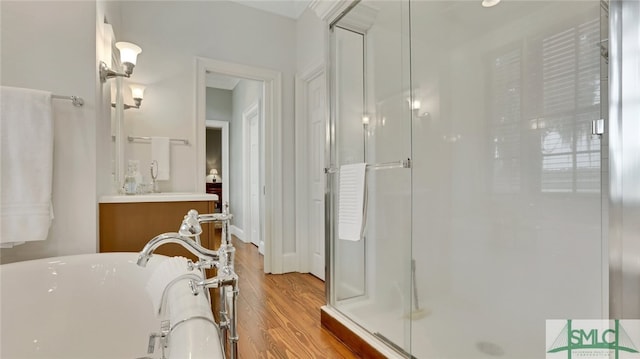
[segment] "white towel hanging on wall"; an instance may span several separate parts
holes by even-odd
[[[152,160],[156,160],[158,164],[158,173],[157,180],[165,181],[170,179],[170,139],[167,137],[151,137],[151,150]]]
[[[364,213],[364,204],[365,184],[366,166],[365,162],[356,164],[344,165],[340,167],[339,178],[338,228],[338,237],[343,240],[355,241],[359,241],[362,237]]]
[[[27,241],[41,241],[47,238],[53,215],[51,199],[53,168],[53,117],[50,92],[10,87],[1,87],[0,113],[1,117],[0,126],[1,175],[0,198],[0,248],[9,248]]]

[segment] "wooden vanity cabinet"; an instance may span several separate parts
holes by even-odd
[[[143,202],[121,203],[99,203],[99,252],[139,252],[149,240],[160,234],[168,232],[177,232],[182,221],[187,212],[192,209],[197,210],[200,214],[213,213],[216,205],[216,201],[176,201],[172,202]],[[169,243],[161,246],[154,252],[170,256],[184,256],[195,261],[196,257],[178,244]],[[203,232],[201,236],[202,245],[207,248],[216,249],[220,246],[219,236],[215,236],[213,224],[203,224]]]

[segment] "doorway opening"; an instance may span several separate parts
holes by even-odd
[[[206,76],[206,168],[209,173],[206,178],[206,188],[208,193],[217,194],[220,199],[216,211],[221,211],[223,202],[228,202],[234,217],[230,230],[231,234],[246,243],[252,243],[258,247],[260,253],[264,254],[263,226],[264,220],[261,203],[262,197],[264,159],[263,120],[260,104],[264,96],[264,81],[257,81],[219,74],[208,70]],[[226,136],[221,135],[226,131]]]
[[[206,119],[206,171],[207,175],[205,179],[206,185],[206,192],[218,195],[218,202],[216,206],[215,212],[222,212],[222,203],[229,200],[229,185],[230,181],[229,170],[229,122],[224,120],[214,120]]]
[[[241,240],[256,244],[264,257],[264,272],[269,273],[283,273],[282,252],[273,249],[282,248],[282,226],[274,224],[283,222],[282,200],[281,121],[281,74],[275,71],[203,58],[196,58],[196,104],[197,180],[196,187],[204,191],[207,186],[201,179],[209,175],[211,170],[206,153],[207,142],[206,133],[208,127],[216,128],[215,121],[227,123],[228,145],[228,160],[222,159],[222,201],[229,201],[230,211],[234,216],[230,232]],[[213,111],[216,100],[209,94],[222,91],[232,91],[225,96],[231,98],[229,121],[225,121],[210,114],[215,113],[219,116],[226,111]],[[224,89],[214,83],[222,78],[231,89]]]

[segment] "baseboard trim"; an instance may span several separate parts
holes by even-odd
[[[231,225],[230,228],[230,234],[237,237],[239,239],[246,243],[247,243],[245,235],[243,230],[239,228],[234,225]]]
[[[283,273],[294,272],[301,272],[299,271],[298,262],[298,257],[297,253],[285,253],[283,256]]]
[[[332,308],[326,305],[321,308],[321,326],[327,330],[346,345],[350,350],[364,358],[381,359],[389,359],[394,358],[398,359],[407,358],[384,344],[377,338],[365,330],[353,323],[343,315]]]

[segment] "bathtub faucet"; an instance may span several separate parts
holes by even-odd
[[[231,266],[227,265],[218,269],[218,275],[214,277],[202,280],[190,280],[189,284],[194,295],[198,294],[203,290],[207,290],[211,288],[218,288],[220,296],[219,313],[219,321],[218,326],[220,330],[220,339],[228,341],[231,359],[238,359],[238,322],[237,301],[239,293],[238,281],[238,277]]]
[[[168,243],[175,243],[180,245],[199,258],[204,261],[213,263],[219,260],[219,255],[218,251],[208,249],[195,242],[194,240],[188,237],[180,235],[180,233],[166,233],[156,236],[147,243],[139,254],[137,264],[142,267],[145,267],[153,253],[158,247]]]
[[[238,277],[234,272],[224,275],[220,275],[210,278],[202,280],[190,280],[189,284],[194,295],[200,294],[201,289],[206,288],[206,289],[213,288],[219,288],[223,286],[232,286],[233,290],[237,290]]]
[[[178,233],[183,236],[192,237],[199,236],[202,232],[202,228],[200,224],[198,212],[193,209],[188,211],[188,212],[181,224]]]
[[[189,284],[194,295],[198,295],[202,292],[209,296],[209,289],[217,288],[220,298],[218,305],[220,322],[218,323],[219,333],[221,341],[227,340],[231,359],[238,359],[237,300],[239,291],[238,284],[238,276],[235,272],[234,267],[235,248],[233,246],[229,229],[232,216],[229,212],[229,205],[224,203],[222,213],[216,213],[200,215],[196,210],[190,210],[184,218],[177,233],[166,233],[156,236],[147,243],[139,254],[137,265],[145,267],[153,253],[159,247],[168,243],[175,243],[180,245],[198,258],[197,262],[188,261],[187,268],[191,271],[200,270],[202,274],[201,278],[189,273],[182,276],[173,281],[185,279],[191,277]],[[221,240],[220,247],[216,250],[207,249],[200,244],[200,236],[202,232],[201,223],[217,222],[221,224]],[[216,277],[208,278],[205,269],[217,268]],[[172,281],[167,287],[172,286]]]
[[[196,237],[203,233],[201,223],[220,222],[223,224],[223,229],[234,216],[228,212],[228,202],[223,207],[223,212],[221,213],[204,214],[200,215],[196,210],[192,209],[188,211],[187,215],[185,215],[178,232],[181,235],[189,237]]]

